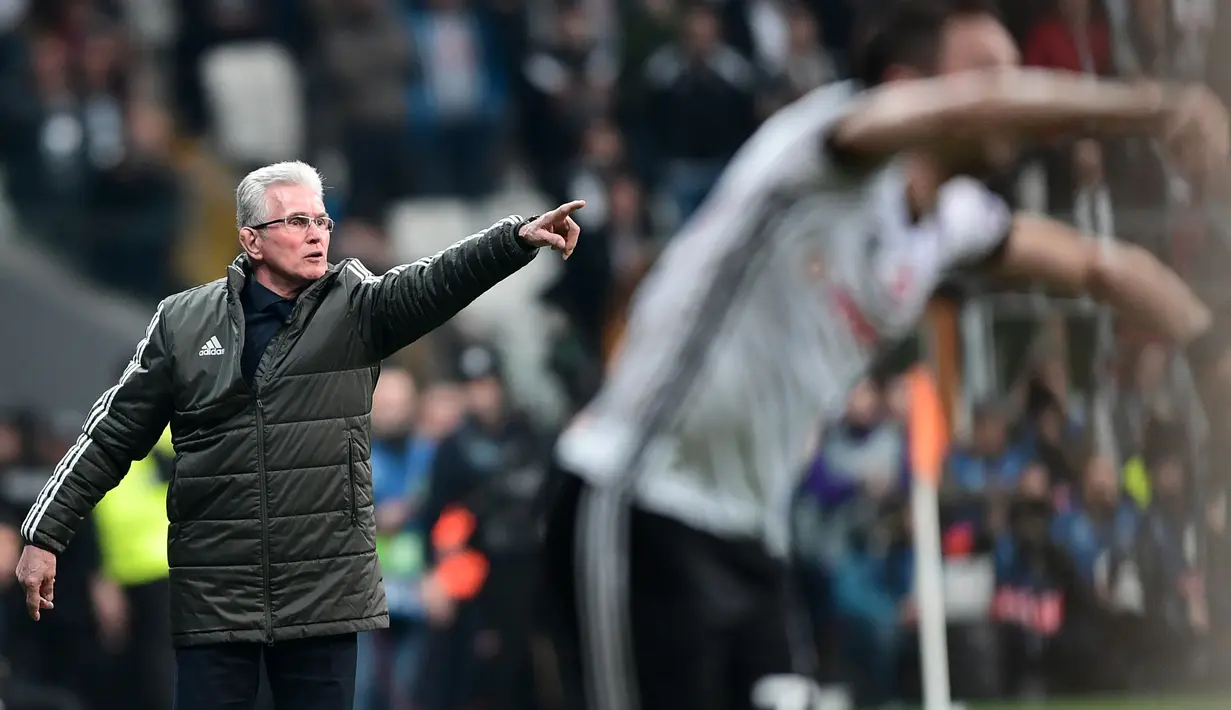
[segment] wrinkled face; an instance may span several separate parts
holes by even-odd
[[[285,184],[270,186],[266,194],[266,215],[268,225],[259,229],[247,228],[241,229],[240,240],[256,267],[267,269],[276,286],[297,290],[323,276],[328,268],[328,253],[330,234],[323,222],[328,219],[321,196],[308,186]]]

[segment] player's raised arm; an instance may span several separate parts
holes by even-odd
[[[1191,162],[1202,156],[1215,160],[1226,160],[1228,138],[1225,112],[1215,96],[1202,87],[1175,87],[1153,82],[1130,83],[1098,80],[1070,73],[1036,69],[1005,68],[971,71],[928,78],[884,84],[856,103],[847,117],[836,126],[829,140],[843,152],[874,159],[921,147],[954,151],[983,148],[986,140],[1078,134],[1154,133],[1167,140],[1174,152]]]
[[[872,165],[899,152],[921,152],[946,159],[954,173],[990,164],[1005,166],[1015,140],[1080,134],[1149,133],[1164,139],[1170,152],[1193,172],[1204,172],[1225,159],[1228,151],[1227,114],[1213,93],[1201,87],[1182,87],[1147,81],[1123,82],[1102,80],[1069,72],[1020,68],[1020,55],[1010,34],[999,21],[992,0],[902,0],[877,9],[857,41],[857,76],[868,88],[826,137],[836,154]]]
[[[1063,223],[1044,216],[1021,213],[1014,216],[1011,229],[1002,247],[988,263],[992,275],[1011,280],[1039,281],[1069,293],[1087,293],[1117,309],[1123,316],[1180,344],[1187,344],[1210,327],[1212,315],[1210,310],[1178,275],[1157,260],[1152,254],[1138,246],[1115,241],[1100,241]]]

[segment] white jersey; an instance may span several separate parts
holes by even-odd
[[[772,116],[737,154],[697,215],[676,236],[637,292],[622,349],[600,394],[563,434],[556,454],[562,464],[597,485],[627,487],[639,506],[718,535],[763,537],[775,552],[785,549],[788,499],[811,452],[821,423],[841,411],[848,392],[886,348],[913,331],[936,285],[956,267],[990,253],[1002,242],[1010,223],[1008,207],[974,180],[956,179],[943,186],[935,214],[913,223],[907,209],[904,172],[895,161],[861,174],[831,163],[826,147],[828,131],[844,113],[858,89],[845,83],[819,89]]]

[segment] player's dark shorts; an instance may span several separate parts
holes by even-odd
[[[790,605],[785,567],[754,540],[729,541],[625,504],[612,493],[588,484],[569,472],[557,472],[555,491],[548,507],[544,565],[546,588],[542,601],[553,635],[569,710],[686,710],[773,708],[779,704],[770,698],[753,704],[753,689],[761,680],[759,695],[780,693],[784,674],[797,695],[803,677],[790,677],[794,670],[788,624]]]

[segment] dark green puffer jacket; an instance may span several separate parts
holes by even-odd
[[[381,360],[448,320],[482,293],[532,260],[535,251],[515,236],[523,220],[515,215],[433,257],[375,277],[354,259],[337,264],[298,296],[292,316],[268,345],[250,388],[240,374],[245,322],[239,296],[250,270],[245,255],[236,260],[223,279],[171,296],[159,306],[120,383],[103,394],[86,419],[81,437],[57,468],[20,529],[25,541],[59,554],[69,543],[75,526],[125,474],[131,462],[145,457],[169,421],[177,457],[168,497],[172,636],[177,646],[225,642],[275,642],[387,627],[387,606],[375,549],[369,427],[373,391]]]

